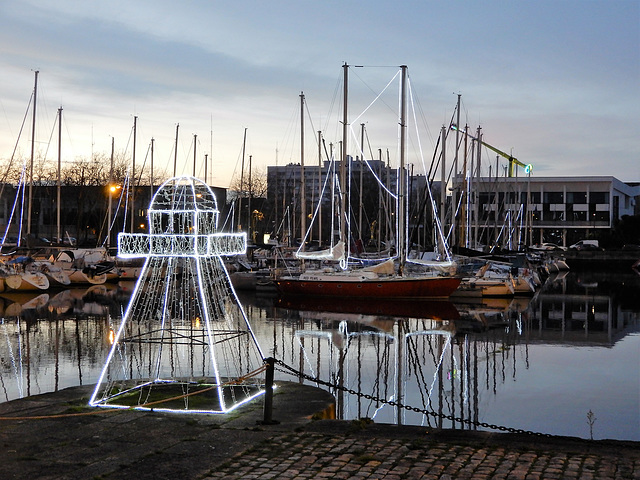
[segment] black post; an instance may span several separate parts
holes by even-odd
[[[264,413],[264,416],[262,424],[266,425],[275,424],[279,422],[274,422],[272,418],[273,396],[273,387],[274,375],[275,359],[271,357],[264,359],[267,365],[265,383]]]

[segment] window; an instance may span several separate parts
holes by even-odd
[[[545,192],[544,195],[544,203],[553,204],[557,204],[564,203],[564,196],[563,192]]]
[[[609,193],[607,192],[590,192],[589,197],[589,203],[602,204],[608,204],[609,202]]]
[[[586,204],[587,202],[587,196],[586,192],[567,192],[567,203],[570,204]]]

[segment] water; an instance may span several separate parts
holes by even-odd
[[[338,418],[371,417],[377,422],[423,425],[429,427],[490,429],[500,426],[559,435],[640,441],[640,277],[633,274],[601,274],[571,273],[567,276],[550,278],[535,298],[501,299],[469,304],[446,302],[391,303],[302,300],[294,301],[238,292],[265,356],[272,356],[304,374],[369,396],[357,395],[334,389]],[[45,296],[3,294],[0,328],[0,402],[97,381],[110,347],[110,334],[119,325],[132,285],[120,290],[115,286],[50,293]],[[436,414],[432,415],[394,407],[376,400],[387,399]],[[276,380],[299,381],[281,366],[276,372]],[[587,416],[590,411],[595,417],[590,426]]]

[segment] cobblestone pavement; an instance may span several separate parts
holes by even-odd
[[[554,445],[526,446],[484,445],[432,441],[425,438],[388,438],[363,434],[348,436],[310,432],[283,435],[272,438],[234,457],[205,476],[206,480],[219,479],[381,479],[390,480],[413,479],[524,479],[640,479],[640,452],[630,456],[625,451],[579,451],[579,442],[574,451]]]
[[[260,402],[247,405],[229,415],[174,415],[152,412],[94,409],[85,407],[91,386],[77,387],[0,404],[0,479],[79,480],[133,479],[137,480],[214,479],[382,479],[391,480],[434,479],[446,480],[461,479],[640,479],[640,442],[596,440],[590,441],[567,437],[536,436],[519,433],[496,433],[468,430],[431,430],[425,427],[377,424],[366,421],[310,420],[333,405],[333,397],[319,388],[291,383],[282,385],[274,399],[274,412],[278,422],[265,423]]]

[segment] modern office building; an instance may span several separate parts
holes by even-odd
[[[446,202],[441,202],[442,189],[439,181],[432,182],[429,198],[425,177],[409,175],[409,227],[423,233],[410,234],[411,241],[428,247],[433,244],[432,216],[431,201],[435,205],[451,246],[459,246],[477,249],[489,249],[496,246],[504,249],[517,250],[536,243],[551,242],[566,246],[583,239],[598,237],[604,231],[609,231],[626,215],[631,216],[640,214],[640,184],[629,184],[610,176],[542,177],[485,177],[464,179],[457,177],[448,185]],[[351,239],[371,240],[383,229],[382,238],[393,240],[392,228],[394,207],[391,192],[395,194],[397,182],[397,169],[388,169],[382,161],[369,161],[368,164],[356,160],[350,162]],[[287,227],[300,238],[302,168],[298,163],[282,166],[268,167],[268,199],[280,222],[288,222]],[[316,166],[305,167],[305,222],[308,229],[311,216],[319,214],[315,209],[324,188],[321,202],[323,219],[322,234],[312,233],[312,237],[327,243],[331,233],[328,220],[336,214],[326,190],[339,187],[325,182],[331,172],[330,162],[325,162],[322,167]]]
[[[337,237],[337,218],[340,206],[340,161],[334,162],[325,161],[322,165],[304,166],[304,174],[300,164],[290,164],[282,166],[268,166],[267,171],[268,192],[267,196],[274,218],[274,232],[294,232],[278,234],[281,239],[291,233],[297,241],[304,235],[300,232],[309,230],[307,241],[329,244],[331,236]],[[365,162],[349,157],[346,174],[350,180],[349,187],[346,191],[346,204],[350,206],[350,225],[348,226],[352,242],[392,241],[398,179],[398,169],[388,167],[382,160],[370,160]],[[407,170],[409,205],[419,204],[426,181],[424,176],[411,176]],[[304,194],[305,202],[300,201]],[[301,180],[304,175],[304,185]],[[310,228],[313,219],[314,226]]]
[[[625,215],[633,216],[639,213],[640,185],[628,184],[610,176],[541,177],[522,177],[474,178],[466,182],[467,187],[464,191],[460,182],[456,182],[454,190],[459,198],[464,198],[465,214],[458,217],[464,226],[456,229],[467,244],[496,245],[506,248],[515,249],[519,246],[545,242],[551,242],[567,246],[581,239],[597,237],[599,231],[611,229]],[[464,195],[465,191],[471,192],[468,196]]]

